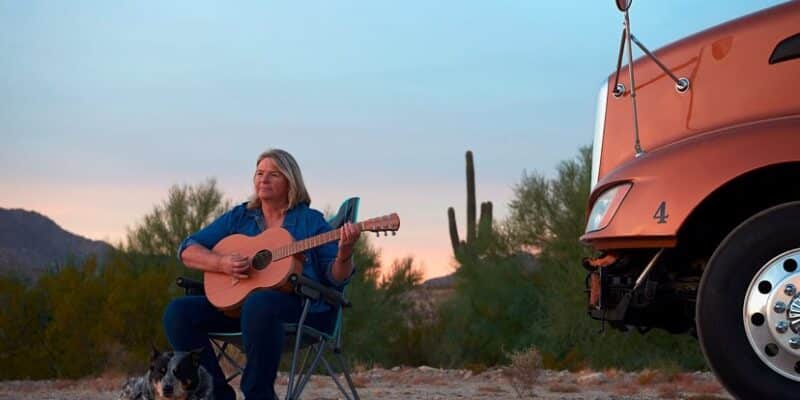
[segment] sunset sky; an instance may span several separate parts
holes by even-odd
[[[177,184],[196,184],[214,176],[227,197],[237,203],[249,195],[256,156],[271,146],[290,151],[300,163],[315,208],[332,209],[351,194],[362,197],[361,219],[397,212],[402,222],[398,235],[371,241],[381,250],[384,266],[399,257],[413,256],[428,278],[453,271],[446,213],[448,205],[456,208],[460,233],[465,234],[465,193],[464,152],[475,152],[477,200],[494,202],[496,219],[507,216],[507,204],[524,170],[552,175],[558,162],[575,156],[579,147],[591,144],[597,89],[616,64],[622,17],[610,0],[534,1],[319,1],[313,2],[102,1],[0,1],[0,207],[33,210],[46,215],[67,230],[86,237],[117,242]],[[780,2],[755,0],[665,1],[637,0],[631,10],[633,33],[652,50],[696,31]]]

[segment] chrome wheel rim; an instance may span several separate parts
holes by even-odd
[[[800,247],[779,255],[768,262],[758,271],[748,286],[743,308],[743,321],[746,334],[753,350],[764,363],[774,371],[787,378],[800,382]]]

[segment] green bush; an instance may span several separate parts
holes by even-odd
[[[534,274],[516,257],[494,257],[468,259],[457,269],[455,292],[450,300],[443,304],[439,312],[439,326],[437,330],[440,334],[438,351],[432,361],[436,364],[449,367],[470,367],[490,366],[508,361],[505,354],[529,347],[532,343],[532,322],[543,318],[541,300],[537,294],[537,287],[534,283]]]
[[[130,372],[140,372],[145,366],[151,343],[164,347],[166,343],[161,326],[161,315],[169,299],[176,294],[174,279],[180,272],[176,261],[118,252],[111,256],[107,264],[100,268],[93,257],[80,264],[69,263],[55,271],[43,276],[31,287],[9,278],[0,279],[1,292],[0,301],[9,312],[0,317],[0,354],[4,368],[0,369],[0,379],[76,378],[102,372],[109,368]]]
[[[413,265],[413,260],[409,258],[397,261],[393,265],[389,275],[382,277],[379,256],[365,236],[356,243],[354,258],[357,270],[346,290],[346,295],[354,306],[344,312],[345,339],[344,344],[346,352],[352,361],[368,365],[394,365],[407,363],[410,353],[413,349],[409,345],[409,319],[410,301],[405,295],[411,288],[420,283],[422,275]]]
[[[32,378],[37,379],[51,376],[52,372],[49,368],[49,362],[44,346],[44,333],[49,317],[44,305],[44,293],[40,290],[32,289],[21,280],[14,277],[0,277],[0,310],[4,310],[0,315],[0,366],[0,379],[15,379]]]

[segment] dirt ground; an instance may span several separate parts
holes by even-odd
[[[478,373],[466,370],[445,370],[422,366],[417,368],[399,367],[384,369],[378,368],[354,373],[354,380],[361,398],[391,400],[410,399],[427,400],[462,399],[616,399],[687,399],[700,400],[732,398],[708,372],[679,373],[669,373],[647,370],[634,373],[623,372],[615,370],[571,372],[563,371],[537,371],[538,376],[529,376],[524,382],[509,369],[498,368]],[[0,381],[0,400],[15,399],[27,400],[36,399],[69,399],[110,400],[115,398],[125,379],[123,376],[104,376],[80,380],[30,381]],[[324,400],[343,399],[332,380],[325,376],[314,376],[301,398]],[[285,375],[280,375],[278,379],[279,390],[285,387],[287,379]]]

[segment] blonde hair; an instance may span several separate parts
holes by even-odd
[[[299,166],[293,156],[285,150],[277,149],[270,149],[260,154],[257,160],[256,166],[263,160],[267,158],[271,159],[279,170],[287,180],[289,185],[288,196],[288,205],[286,211],[293,208],[300,203],[305,203],[310,206],[311,199],[305,186]],[[251,209],[261,208],[261,199],[254,193],[251,197],[246,208]]]

